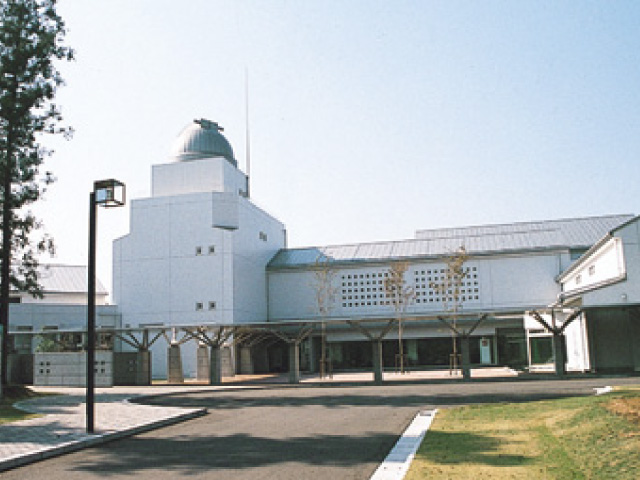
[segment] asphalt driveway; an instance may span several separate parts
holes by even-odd
[[[141,479],[209,478],[216,479],[368,479],[419,410],[475,403],[514,402],[593,394],[593,387],[640,382],[638,378],[552,381],[487,382],[372,386],[282,387],[254,388],[169,395],[144,401],[151,404],[209,408],[209,414],[187,422],[2,473],[2,480],[37,478],[57,480],[135,477]]]

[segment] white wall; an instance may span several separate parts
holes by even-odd
[[[639,220],[635,220],[618,230],[614,231],[614,238],[580,262],[579,268],[562,278],[564,289],[575,287],[575,276],[581,271],[584,281],[589,281],[589,267],[595,264],[595,274],[603,276],[594,278],[593,283],[585,285],[584,291],[577,289],[568,292],[579,292],[584,307],[595,306],[634,304],[640,303],[640,229]],[[608,280],[615,283],[608,284]]]
[[[560,253],[535,253],[527,255],[502,255],[473,257],[465,263],[465,268],[469,268],[468,276],[464,279],[466,292],[463,308],[471,309],[496,310],[509,308],[542,307],[552,303],[560,291],[555,279],[560,267]],[[389,315],[394,311],[392,306],[384,304],[384,288],[382,275],[389,270],[390,263],[355,268],[336,266],[334,284],[337,291],[336,300],[329,316],[337,318],[350,316]],[[318,318],[314,285],[317,281],[312,268],[288,269],[275,270],[268,272],[270,320]],[[445,306],[429,286],[431,282],[438,282],[439,271],[445,268],[443,261],[412,261],[405,276],[406,284],[415,288],[418,295],[415,302],[407,308],[407,314],[442,312]]]
[[[236,194],[246,191],[246,176],[223,157],[209,158],[156,165],[152,166],[152,197],[171,196],[194,193],[211,192],[226,192]]]
[[[187,324],[230,321],[232,317],[233,301],[231,290],[225,290],[225,285],[232,285],[232,270],[228,267],[229,259],[233,254],[232,233],[213,227],[213,206],[217,193],[200,193],[155,199],[136,200],[132,202],[131,233],[114,242],[114,299],[122,311],[124,323],[134,325],[150,323]],[[215,309],[209,309],[209,302],[215,302]]]
[[[268,318],[266,266],[277,251],[285,246],[285,226],[244,198],[240,198],[239,211],[240,228],[232,233],[234,243],[233,274],[234,322],[266,322]]]
[[[626,273],[622,240],[619,238],[611,238],[599,248],[580,261],[574,269],[562,277],[562,291],[570,295],[573,292],[591,288],[595,286],[614,281],[620,280]]]

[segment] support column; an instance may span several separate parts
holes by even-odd
[[[184,378],[182,366],[181,357],[180,345],[176,342],[171,344],[168,349],[168,368],[167,379],[169,383],[184,383]]]
[[[318,367],[318,363],[316,355],[316,344],[314,337],[310,336],[308,339],[309,345],[308,353],[309,363],[309,369],[310,373],[318,373],[319,369]]]
[[[197,355],[196,362],[197,366],[196,371],[196,379],[203,382],[208,380],[210,377],[210,361],[208,349],[207,345],[203,343],[199,343],[197,349]]]
[[[239,347],[240,365],[240,374],[254,374],[254,369],[252,351],[251,347]]]
[[[209,380],[211,385],[220,385],[222,382],[222,361],[221,350],[219,346],[213,346],[213,344],[210,348],[210,365]]]
[[[300,375],[299,352],[299,342],[293,341],[289,343],[289,383],[295,384],[300,382]]]
[[[382,340],[372,340],[372,360],[373,366],[374,384],[383,384],[383,367],[382,344]]]
[[[469,340],[470,340],[468,335],[461,335],[460,338],[461,354],[461,358],[463,379],[468,380],[471,378],[470,371],[470,357]]]
[[[565,357],[564,338],[563,334],[554,332],[553,339],[554,356],[555,366],[556,375],[560,377],[564,376],[566,372],[565,369],[566,358]]]

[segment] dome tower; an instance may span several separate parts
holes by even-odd
[[[223,128],[218,125],[218,123],[204,119],[196,120],[182,131],[174,143],[171,152],[171,158],[178,162],[182,162],[214,157],[225,157],[233,166],[237,168],[237,162],[234,157],[233,150],[229,142],[222,134]]]

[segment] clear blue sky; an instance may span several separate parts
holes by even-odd
[[[77,50],[77,61],[60,66],[67,83],[56,99],[76,133],[73,141],[45,140],[57,153],[46,164],[58,177],[38,211],[58,245],[57,263],[86,264],[88,194],[94,179],[115,177],[125,182],[132,198],[149,196],[151,165],[166,162],[173,139],[193,118],[208,118],[222,124],[243,169],[245,160],[245,68],[249,70],[251,135],[252,195],[255,202],[288,225],[290,247],[410,238],[416,229],[622,213],[640,213],[638,189],[640,166],[640,1],[315,1],[113,0],[98,2],[59,0],[59,11],[69,26],[68,44]],[[99,278],[111,285],[111,240],[128,232],[128,209],[99,211]]]

